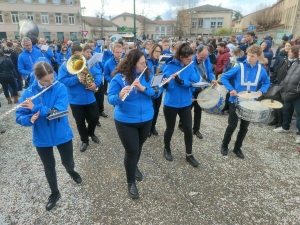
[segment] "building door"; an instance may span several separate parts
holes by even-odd
[[[70,32],[70,39],[73,41],[77,41],[77,33],[75,32]]]
[[[57,39],[60,41],[64,41],[64,33],[62,32],[57,32]]]
[[[0,32],[0,39],[6,39],[7,37],[6,32]]]
[[[51,37],[50,32],[44,32],[44,36],[45,40],[47,40],[51,41]]]

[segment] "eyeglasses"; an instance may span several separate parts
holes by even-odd
[[[160,53],[162,52],[160,51],[154,50],[156,51],[153,52]]]

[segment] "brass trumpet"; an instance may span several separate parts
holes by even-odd
[[[66,67],[69,73],[73,74],[77,74],[77,76],[79,80],[79,82],[85,85],[87,89],[90,85],[90,84],[94,83],[94,78],[90,73],[86,65],[86,60],[84,56],[83,55],[75,54],[70,57],[67,62]],[[85,81],[82,81],[80,78],[80,73],[83,73],[85,76]],[[93,91],[96,92],[98,91],[98,88],[97,88]]]

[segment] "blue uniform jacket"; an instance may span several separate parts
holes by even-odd
[[[69,141],[73,138],[73,134],[69,124],[67,116],[60,117],[60,119],[47,120],[48,112],[50,109],[55,108],[60,111],[64,111],[68,109],[68,101],[67,90],[65,86],[61,83],[57,83],[52,87],[41,95],[32,101],[34,105],[33,109],[31,110],[23,108],[19,108],[16,112],[16,122],[23,126],[32,126],[33,134],[33,144],[37,147],[45,147],[56,146],[64,143]],[[18,103],[25,101],[28,97],[29,98],[39,93],[42,89],[38,85],[37,81],[35,80],[32,86],[31,86],[25,90]],[[40,115],[33,125],[30,121],[31,117],[40,110]]]
[[[213,80],[215,80],[215,76],[213,72],[211,63],[209,58],[208,56],[204,62],[204,66],[207,74],[207,81],[210,82]],[[197,57],[198,56],[194,55],[193,59],[195,67],[198,69],[200,75],[201,75],[200,71],[197,66]]]
[[[50,63],[51,61],[51,60],[54,56],[54,54],[51,49],[50,46],[47,51],[43,53],[42,51],[42,55],[48,59]]]
[[[104,66],[104,77],[107,82],[110,82],[112,80],[111,73],[113,72],[116,67],[118,63],[115,59],[116,58],[112,57],[108,60],[107,60]]]
[[[273,51],[269,49],[273,46],[272,45],[271,41],[267,40],[265,41],[263,41],[267,43],[267,46],[263,51],[265,58],[269,59],[268,60],[267,68],[267,72],[268,74],[270,70],[270,66],[272,61],[273,55]]]
[[[238,66],[234,67],[225,73],[221,76],[221,81],[229,91],[236,90],[237,93],[247,90],[247,86],[241,85],[241,67],[239,64]],[[268,89],[270,85],[270,81],[267,72],[262,66],[258,81],[258,85],[256,86],[250,86],[250,90],[254,92],[255,92],[259,90],[263,93],[265,93]],[[258,69],[258,60],[253,68],[246,59],[243,63],[244,65],[245,82],[249,81],[252,83],[254,83]],[[235,102],[236,96],[230,96],[229,101],[231,102]],[[246,80],[247,78],[247,73],[248,75],[248,80]]]
[[[147,60],[147,65],[149,69],[150,69],[153,74],[156,74],[157,70],[159,65],[158,60],[156,60],[150,57],[150,55],[148,55]],[[161,71],[161,68],[160,69]]]
[[[134,88],[123,102],[121,100],[119,97],[120,90],[129,85],[124,78],[119,72],[113,78],[110,83],[108,94],[108,102],[115,106],[114,111],[114,118],[118,121],[126,123],[139,123],[151,120],[153,118],[154,112],[152,102],[152,98],[157,98],[161,94],[162,88],[157,94],[150,85],[151,81],[153,75],[151,74],[149,81],[146,81],[144,74],[140,79],[141,84],[146,87],[146,90],[142,92]],[[135,73],[137,79],[140,73]]]
[[[59,65],[61,65],[68,60],[69,56],[69,54],[65,53],[67,54],[63,54],[62,52],[57,54],[57,59],[56,60]]]
[[[43,55],[41,51],[33,46],[31,52],[28,51],[24,48],[22,53],[19,55],[18,60],[18,71],[22,74],[28,76],[33,72],[33,67],[35,63],[39,57],[43,57]]]
[[[107,61],[113,57],[114,57],[112,52],[108,49],[109,50],[104,50],[103,52],[102,65],[104,66]]]
[[[199,82],[200,78],[198,71],[193,62],[193,64],[188,67],[182,72],[179,75],[180,79],[182,79],[184,84],[180,85],[173,79],[172,78],[166,90],[164,101],[164,105],[171,107],[177,108],[181,108],[192,105],[190,90],[191,86],[191,82],[194,83]],[[163,73],[165,78],[169,78],[172,74],[174,74],[186,66],[181,65],[181,62],[175,59],[175,60],[169,62],[163,69]]]
[[[59,81],[64,84],[67,88],[68,92],[69,102],[70,104],[81,105],[85,105],[93,103],[96,101],[95,96],[93,91],[86,89],[85,85],[79,82],[79,80],[77,76],[77,74],[71,74],[67,71],[66,64],[67,63],[63,63],[59,69],[58,76]],[[99,70],[95,66],[89,69],[95,80],[95,83],[98,88],[101,83],[101,78],[102,78]]]

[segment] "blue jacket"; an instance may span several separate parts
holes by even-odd
[[[114,118],[118,121],[128,123],[139,123],[151,120],[153,118],[154,112],[152,102],[152,98],[157,98],[161,93],[162,87],[157,94],[150,85],[151,81],[153,75],[151,74],[149,81],[146,81],[144,74],[140,79],[140,83],[147,88],[144,92],[135,89],[134,88],[123,102],[119,97],[119,93],[124,87],[129,85],[120,73],[117,73],[113,78],[110,83],[109,87],[108,96],[108,102],[114,106]],[[141,74],[135,72],[136,78]]]
[[[273,57],[273,51],[269,49],[273,46],[272,45],[271,41],[267,40],[265,41],[263,41],[267,43],[267,45],[265,49],[263,51],[265,58],[269,59],[268,60],[267,69],[267,73],[269,73],[270,69],[271,62]]]
[[[51,49],[50,46],[47,51],[43,53],[42,51],[42,55],[48,59],[50,63],[51,61],[51,60],[54,56],[54,54]]]
[[[66,61],[69,59],[69,54],[68,53],[64,54],[61,52],[62,53],[58,53],[57,56],[56,60],[59,65],[61,65]]]
[[[247,90],[247,86],[241,85],[241,66],[239,65],[235,67],[234,67],[221,76],[221,81],[229,91],[236,90],[237,93]],[[262,66],[261,69],[261,73],[260,73],[257,86],[250,86],[250,90],[254,92],[258,91],[259,90],[263,93],[265,93],[268,89],[270,85],[270,81],[268,75],[266,71]],[[248,80],[252,83],[254,83],[258,69],[258,60],[253,68],[246,59],[243,63],[244,65],[245,82],[247,82],[247,73],[248,75]],[[236,97],[234,96],[230,96],[229,101],[231,102],[235,102]]]
[[[114,57],[112,52],[108,49],[108,50],[103,51],[102,65],[104,66],[107,61],[113,57]]]
[[[64,111],[68,109],[68,101],[67,90],[65,86],[61,83],[57,83],[43,94],[33,100],[34,108],[31,110],[23,108],[19,108],[16,112],[16,122],[23,126],[32,126],[33,134],[33,144],[37,147],[45,147],[56,146],[64,143],[70,141],[73,137],[72,131],[69,125],[68,118],[67,116],[60,117],[60,119],[54,119],[50,121],[46,119],[49,109],[55,108],[60,111]],[[35,81],[32,86],[31,86],[25,90],[18,103],[25,101],[28,97],[29,98],[39,93],[42,89],[38,85],[37,81]],[[40,115],[33,125],[30,121],[31,117],[40,110]]]
[[[182,72],[179,74],[179,78],[183,80],[184,81],[182,85],[180,85],[173,79],[171,79],[166,90],[164,101],[164,105],[171,107],[177,108],[181,108],[192,105],[190,90],[191,86],[191,82],[195,83],[200,81],[200,76],[197,68],[196,68],[194,63],[188,67]],[[165,78],[169,78],[172,75],[180,70],[186,66],[181,65],[181,62],[175,59],[171,61],[163,68],[163,73]]]
[[[167,50],[163,50],[162,53],[163,55],[172,53],[170,52],[170,48]]]
[[[96,101],[95,96],[93,91],[86,89],[85,85],[79,82],[79,80],[76,74],[71,74],[67,71],[66,64],[67,63],[63,63],[59,69],[58,77],[59,81],[65,85],[66,85],[68,92],[69,102],[70,104],[81,105],[85,105],[94,103]],[[92,74],[95,80],[95,83],[98,88],[101,83],[101,75],[99,70],[95,66],[89,69],[89,70]]]
[[[18,62],[18,70],[21,74],[29,76],[33,71],[33,67],[35,63],[39,57],[43,57],[42,52],[38,49],[33,46],[31,52],[28,51],[24,48],[22,53],[19,55]]]
[[[107,60],[104,66],[104,77],[107,82],[110,82],[112,80],[111,73],[113,72],[116,67],[118,63],[115,59],[116,58],[112,57],[108,60]]]
[[[156,60],[150,57],[150,55],[148,55],[147,60],[147,65],[149,69],[150,69],[153,74],[156,74],[157,70],[159,66],[158,60]],[[161,68],[160,69],[161,71]]]

